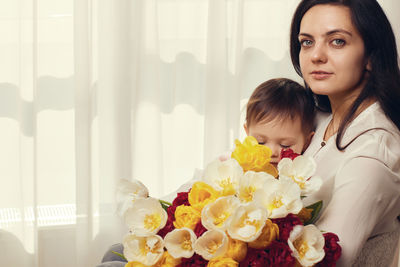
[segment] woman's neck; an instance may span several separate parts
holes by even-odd
[[[335,101],[335,98],[329,98],[331,103],[332,114],[332,118],[327,127],[325,131],[324,140],[328,140],[332,136],[337,133],[338,129],[339,129],[340,125],[349,111],[356,98],[357,97],[349,97],[345,99],[341,98],[340,101]],[[375,102],[375,98],[370,98],[363,101],[359,106],[351,119],[353,119],[359,115],[363,111]]]

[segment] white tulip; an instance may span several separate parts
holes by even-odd
[[[311,157],[303,156],[301,155],[292,160],[288,158],[284,158],[280,161],[278,165],[279,179],[292,179],[300,187],[302,196],[306,196],[319,190],[322,185],[322,179],[316,176],[313,176],[316,170],[316,164],[315,160]]]
[[[149,236],[143,237],[136,236],[132,234],[130,234],[124,237],[123,244],[123,253],[125,257],[129,262],[134,261],[142,263],[142,264],[150,266],[155,264],[160,259],[164,252],[164,244],[163,240],[160,236],[156,235]]]
[[[209,230],[197,239],[194,246],[195,253],[200,255],[206,260],[210,260],[217,257],[221,256],[226,253],[228,248],[229,240],[227,235],[223,231],[217,230]]]
[[[250,201],[250,203],[242,205],[237,208],[235,212],[232,216],[230,223],[228,227],[228,233],[231,238],[239,240],[246,242],[251,242],[257,239],[260,235],[267,219],[267,211],[254,203]]]
[[[124,216],[125,222],[129,229],[132,233],[138,236],[146,236],[155,234],[164,227],[167,221],[168,216],[166,211],[162,207],[159,201],[156,199],[149,197],[150,198],[136,200],[132,208],[130,208],[126,211]]]
[[[260,172],[248,171],[240,178],[239,183],[238,196],[241,201],[245,203],[250,202],[253,200],[254,194],[256,191],[262,188],[264,183],[268,180],[271,179],[276,180],[274,179],[276,178],[271,175],[264,172]]]
[[[117,184],[116,193],[117,213],[121,216],[123,216],[127,209],[133,206],[133,203],[138,199],[146,198],[149,196],[149,192],[147,188],[143,183],[138,180],[134,179],[133,181],[129,181],[125,179],[120,179]]]
[[[230,220],[229,220],[231,216],[239,205],[240,203],[236,196],[226,196],[219,198],[214,202],[207,205],[202,209],[201,219],[203,226],[209,230],[218,229],[223,231],[227,229],[227,226]]]
[[[197,239],[196,235],[191,229],[187,228],[181,228],[179,229],[175,229],[167,234],[164,239],[165,245],[170,255],[175,258],[182,258],[180,257],[188,258],[192,257],[194,253],[194,247],[193,249],[194,244]]]
[[[291,232],[288,240],[288,244],[293,253],[292,255],[297,259],[302,266],[312,266],[317,263],[321,261],[325,256],[324,247],[325,241],[323,236],[320,230],[314,225],[310,225],[312,224],[306,226],[296,225]]]
[[[254,201],[259,205],[267,210],[269,218],[279,218],[286,217],[289,213],[298,214],[303,207],[303,204],[300,197],[300,190],[298,186],[293,181],[273,179],[268,179],[264,184],[262,189],[255,192],[254,197]]]
[[[238,190],[239,179],[243,174],[243,169],[235,159],[229,159],[225,161],[221,161],[217,159],[207,165],[203,173],[202,180],[212,186],[217,190],[232,191],[234,194]]]

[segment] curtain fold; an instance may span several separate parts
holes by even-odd
[[[92,20],[90,12],[91,8],[89,0],[74,2],[74,69],[75,75],[74,79],[75,123],[75,133],[76,139],[75,144],[76,160],[76,228],[74,244],[76,245],[76,258],[70,263],[76,266],[90,266],[90,261],[87,255],[91,253],[86,246],[90,243],[93,238],[91,232],[93,221],[93,200],[92,202],[93,190],[92,186],[93,180],[91,166],[91,157],[92,151],[91,132],[92,122],[94,117],[92,99],[92,78],[91,61],[92,55],[91,51],[92,45],[91,30]]]
[[[0,4],[0,59],[0,198],[0,266],[80,267],[97,266],[108,246],[121,241],[127,231],[122,219],[116,215],[115,190],[119,179],[138,179],[146,185],[152,197],[163,197],[190,179],[195,171],[232,148],[234,139],[244,137],[243,125],[243,106],[255,87],[267,79],[280,76],[300,80],[292,68],[288,50],[288,39],[290,19],[299,0],[93,0],[2,0]],[[397,36],[400,28],[400,4],[395,0],[379,0],[387,12]]]

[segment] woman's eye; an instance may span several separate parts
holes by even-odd
[[[303,47],[308,47],[312,45],[312,41],[307,39],[305,40],[300,40],[300,45]]]
[[[285,145],[281,144],[280,146],[285,149],[289,148],[292,146],[290,145]]]
[[[259,145],[264,145],[266,143],[264,142],[258,142]]]
[[[340,47],[344,46],[346,42],[344,40],[340,39],[336,39],[332,41],[333,45],[339,47]]]

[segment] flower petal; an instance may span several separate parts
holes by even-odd
[[[134,201],[141,198],[146,198],[149,196],[149,192],[146,186],[141,182],[135,179],[131,181],[124,179],[120,179],[117,184],[116,195],[117,209],[117,213],[121,216],[123,216],[127,209],[133,206]]]
[[[166,212],[162,207],[160,203],[157,199],[152,198],[148,197],[150,198],[136,200],[132,208],[129,208],[125,213],[124,217],[126,225],[127,225],[132,233],[139,236],[145,236],[155,234],[162,228],[164,227],[167,221],[168,216]]]
[[[250,203],[242,205],[238,207],[233,215],[229,226],[228,227],[228,233],[232,238],[246,242],[251,242],[258,238],[261,233],[266,221],[267,217],[267,211],[263,208],[261,208],[251,201]]]
[[[228,159],[225,161],[221,161],[217,159],[206,166],[202,180],[214,187],[215,190],[229,192],[223,195],[231,194],[235,194],[238,187],[239,179],[243,174],[242,168],[239,164],[235,159]]]
[[[275,180],[275,178],[271,175],[267,173],[263,172],[260,172],[248,171],[240,178],[239,183],[239,185],[238,196],[241,201],[245,203],[252,201],[254,196],[254,193],[258,190],[262,188],[264,184],[268,179],[272,179]]]
[[[225,197],[219,197],[216,201],[205,206],[202,211],[201,219],[203,226],[209,230],[213,229],[222,230],[222,231],[226,230],[228,224],[232,215],[240,203],[236,196],[227,196]]]
[[[302,266],[312,266],[317,263],[323,259],[325,255],[324,248],[325,240],[320,230],[314,225],[311,224],[306,226],[298,225],[295,226],[290,234],[288,241],[289,246],[293,252],[293,256],[297,259]]]
[[[152,265],[156,263],[162,256],[164,252],[164,244],[163,240],[160,236],[156,235],[141,237],[131,234],[124,237],[123,244],[124,248],[123,253],[126,258],[129,262],[139,262],[146,265]]]
[[[191,229],[187,228],[183,228],[179,229],[175,229],[167,234],[164,239],[165,246],[172,257],[177,258],[182,258],[180,257],[188,258],[192,257],[194,253],[194,247],[193,249],[194,244],[197,239],[196,235]]]
[[[284,217],[290,213],[297,214],[302,209],[303,205],[300,196],[300,190],[297,184],[290,180],[280,179],[279,180],[275,179],[276,180],[269,180],[265,182],[263,188],[257,191],[254,196],[254,201],[259,205],[267,210],[269,218],[279,218]]]
[[[224,231],[217,230],[209,230],[197,239],[194,246],[195,252],[203,257],[204,259],[209,260],[223,255],[227,251],[228,247],[228,238]]]

